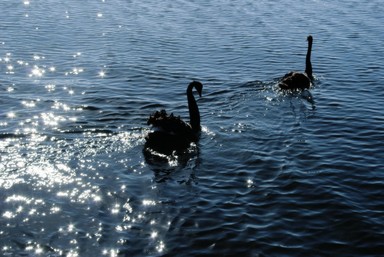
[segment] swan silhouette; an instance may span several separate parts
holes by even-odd
[[[185,122],[179,117],[174,116],[172,112],[169,116],[165,110],[157,111],[150,116],[147,122],[148,125],[152,125],[154,130],[145,137],[146,142],[145,145],[145,149],[151,149],[157,152],[168,155],[173,153],[174,151],[179,152],[188,148],[192,142],[197,142],[198,140],[201,129],[200,120],[200,113],[195,99],[193,95],[192,89],[195,88],[201,98],[203,84],[197,81],[193,81],[188,86],[186,91],[187,95],[190,120],[189,124]]]
[[[278,85],[279,85],[280,89],[286,90],[290,90],[301,89],[301,90],[306,89],[310,87],[313,79],[312,71],[311,58],[312,45],[313,39],[311,35],[307,36],[308,46],[306,57],[306,68],[304,73],[297,72],[293,71],[289,73],[286,74],[281,80]]]

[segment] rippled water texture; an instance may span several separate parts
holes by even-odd
[[[106,0],[80,1],[2,0],[0,8],[0,256],[199,256],[203,255],[282,256],[384,256],[384,134],[383,95],[384,36],[383,1],[246,1],[151,1]],[[194,79],[204,83],[203,95],[198,100],[203,128],[199,143],[183,156],[168,156],[168,162],[156,162],[143,156],[144,137],[150,130],[145,121],[152,112],[164,108],[188,120],[185,88]],[[290,70],[304,71],[306,38],[310,33],[314,39],[312,61],[315,78],[314,87],[302,93],[283,94],[276,89],[277,80]]]

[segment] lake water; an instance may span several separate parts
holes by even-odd
[[[384,70],[384,6],[381,0],[345,1],[315,0],[241,1],[184,1],[88,0],[82,1],[2,0],[0,6],[0,256],[213,256],[384,256]],[[150,129],[145,122],[151,113],[163,108],[189,120],[185,88],[192,79],[204,83],[203,95],[198,100],[203,128],[199,143],[188,154],[170,157],[167,163],[152,162],[143,156],[144,137]],[[291,70],[304,71],[307,38],[310,33],[314,37],[312,61],[315,78],[314,87],[304,93],[284,94],[275,89],[277,80]]]

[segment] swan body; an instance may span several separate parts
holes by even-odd
[[[165,110],[157,111],[150,116],[146,124],[153,126],[153,131],[151,132],[145,137],[146,143],[145,147],[167,155],[175,151],[179,152],[188,148],[192,142],[198,142],[199,134],[201,130],[199,110],[195,99],[192,90],[194,87],[200,96],[201,96],[203,85],[197,81],[193,81],[188,85],[187,92],[188,105],[189,109],[190,122],[189,124],[185,122],[179,117],[174,116],[172,112],[169,116]]]
[[[281,80],[278,85],[279,85],[280,89],[287,90],[292,90],[299,89],[303,90],[308,88],[311,86],[313,78],[312,72],[311,57],[312,45],[313,39],[311,35],[307,36],[308,46],[306,57],[306,68],[304,73],[291,71],[293,72],[291,72],[286,74]]]

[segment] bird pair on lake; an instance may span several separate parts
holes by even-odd
[[[188,85],[186,93],[187,93],[188,104],[190,120],[189,124],[172,114],[168,115],[165,110],[157,111],[150,116],[147,123],[153,127],[153,131],[148,134],[145,138],[146,140],[145,149],[168,155],[174,152],[181,152],[188,148],[192,142],[197,142],[198,140],[201,129],[200,120],[200,115],[198,107],[192,91],[195,88],[201,98],[203,84],[197,81],[193,81]],[[306,56],[306,68],[304,73],[297,72],[293,71],[286,74],[280,81],[278,85],[281,90],[302,90],[307,89],[311,86],[313,78],[312,72],[311,57],[312,44],[313,40],[312,36],[307,36],[308,48]]]

